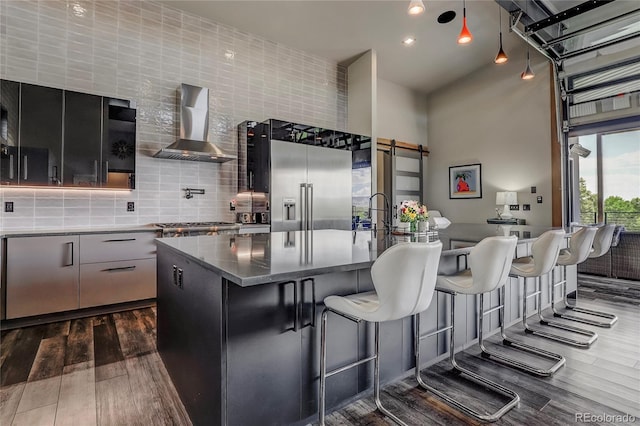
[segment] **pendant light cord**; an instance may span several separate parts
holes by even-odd
[[[502,47],[502,34],[501,17],[501,8],[499,5],[499,27],[500,47]]]

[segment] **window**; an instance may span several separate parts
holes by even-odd
[[[629,230],[640,230],[640,129],[610,133],[597,133],[570,138],[570,147],[577,142],[592,153],[585,156],[583,151],[582,156],[572,155],[572,159],[574,166],[574,176],[578,178],[574,186],[574,194],[579,194],[579,198],[574,196],[575,203],[579,203],[579,221],[583,223],[593,223],[598,222],[622,224]]]

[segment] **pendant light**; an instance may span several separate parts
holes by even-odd
[[[422,0],[411,0],[408,10],[408,14],[411,15],[418,15],[424,12],[425,8],[424,4]]]
[[[529,45],[527,48],[527,63],[525,71],[521,74],[521,79],[526,80],[534,79],[535,75],[530,66],[530,58]]]
[[[525,80],[529,80],[534,78],[535,76],[530,66],[530,45],[528,39],[528,34],[526,34],[527,50],[527,59],[525,71],[521,74],[521,79]],[[525,12],[528,17],[528,3],[525,3]]]
[[[499,12],[499,29],[500,27],[499,36],[499,50],[494,60],[495,64],[503,64],[507,62],[508,61],[508,57],[504,51],[503,48],[502,36],[501,17],[501,8],[498,4]]]
[[[466,5],[465,0],[463,0],[463,25],[460,33],[458,39],[458,44],[467,44],[471,42],[473,38],[473,37],[469,30],[467,26],[466,13]]]

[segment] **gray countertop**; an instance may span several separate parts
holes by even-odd
[[[319,274],[368,268],[385,249],[401,241],[414,241],[441,240],[443,244],[443,255],[457,255],[468,251],[471,246],[488,236],[516,234],[522,242],[532,241],[549,228],[526,226],[502,226],[482,224],[453,224],[446,229],[424,235],[395,236],[379,233],[375,235],[369,231],[347,231],[331,230],[280,232],[264,234],[203,236],[157,239],[159,246],[165,246],[184,255],[208,269],[241,286],[246,286],[306,277]]]
[[[154,225],[139,225],[137,226],[128,226],[116,227],[112,226],[108,227],[91,227],[65,228],[53,229],[31,230],[24,230],[4,231],[0,232],[0,238],[30,237],[45,236],[75,235],[84,234],[118,233],[143,232],[155,232],[161,229]]]

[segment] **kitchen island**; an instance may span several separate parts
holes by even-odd
[[[265,234],[205,236],[158,240],[158,350],[194,424],[262,425],[303,424],[313,420],[317,414],[320,333],[319,322],[325,296],[342,295],[372,290],[370,267],[380,253],[400,240],[441,240],[444,248],[438,272],[448,274],[465,267],[468,248],[486,236],[518,233],[518,256],[527,255],[532,241],[546,229],[527,226],[513,226],[507,229],[493,225],[457,224],[439,232],[421,236],[390,236],[379,233],[327,230],[306,232],[296,231]],[[328,338],[328,368],[332,369],[373,354],[373,327],[364,323],[358,324],[331,314]],[[383,381],[390,381],[400,377],[413,367],[412,324],[409,318],[381,324],[381,372]],[[327,407],[331,409],[357,397],[372,387],[373,365],[364,365],[332,377],[327,380]],[[460,350],[477,340],[475,312],[477,301],[475,297],[461,295],[457,301],[456,342]],[[445,294],[439,294],[421,318],[423,330],[430,331],[447,323],[449,305]],[[515,279],[511,279],[506,288],[505,316],[507,323],[514,323],[522,314],[519,302],[521,287]],[[435,362],[446,354],[448,336],[443,334],[422,340],[425,365]],[[486,322],[492,331],[498,326],[497,312]],[[575,270],[570,269],[569,279],[575,289]],[[548,295],[544,284],[543,304],[548,304]],[[497,291],[486,300],[497,303]]]

